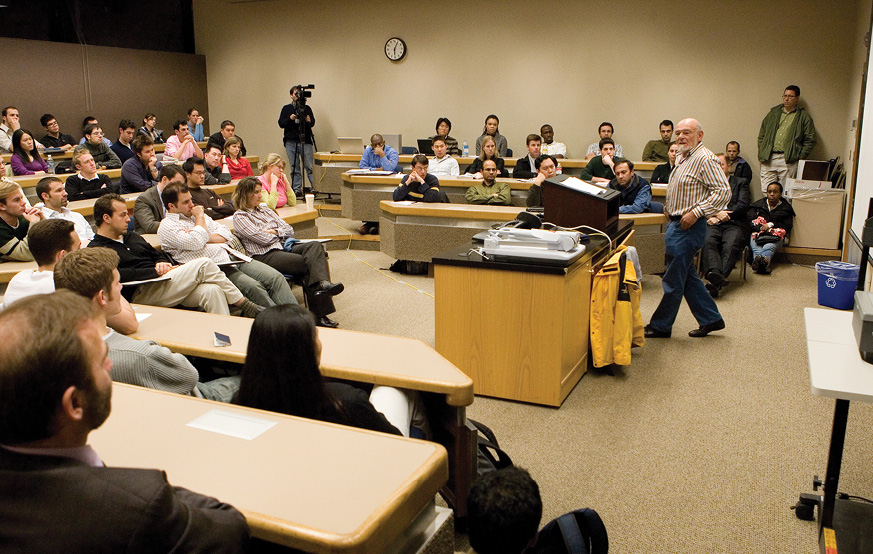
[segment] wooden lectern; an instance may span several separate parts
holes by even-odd
[[[619,219],[620,192],[590,184],[568,175],[558,175],[543,182],[544,212],[544,220],[562,227],[569,228],[586,225],[608,233],[616,227]]]

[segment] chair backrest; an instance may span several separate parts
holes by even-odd
[[[539,532],[535,546],[527,551],[532,554],[608,554],[608,536],[604,525],[597,512],[589,508],[583,508],[563,515],[549,522]]]

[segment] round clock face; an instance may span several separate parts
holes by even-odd
[[[392,37],[385,43],[385,54],[388,59],[392,61],[399,61],[406,55],[406,43],[401,39],[396,37]]]

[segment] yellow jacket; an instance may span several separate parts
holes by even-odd
[[[631,346],[644,346],[644,327],[640,310],[641,291],[633,264],[625,255],[626,247],[622,246],[617,249],[610,258],[593,277],[590,316],[590,341],[593,367],[602,367],[610,364],[631,365]]]

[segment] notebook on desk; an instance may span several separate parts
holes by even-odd
[[[365,147],[361,137],[338,137],[338,141],[340,146],[340,152],[344,154],[354,154],[359,155],[363,154]]]

